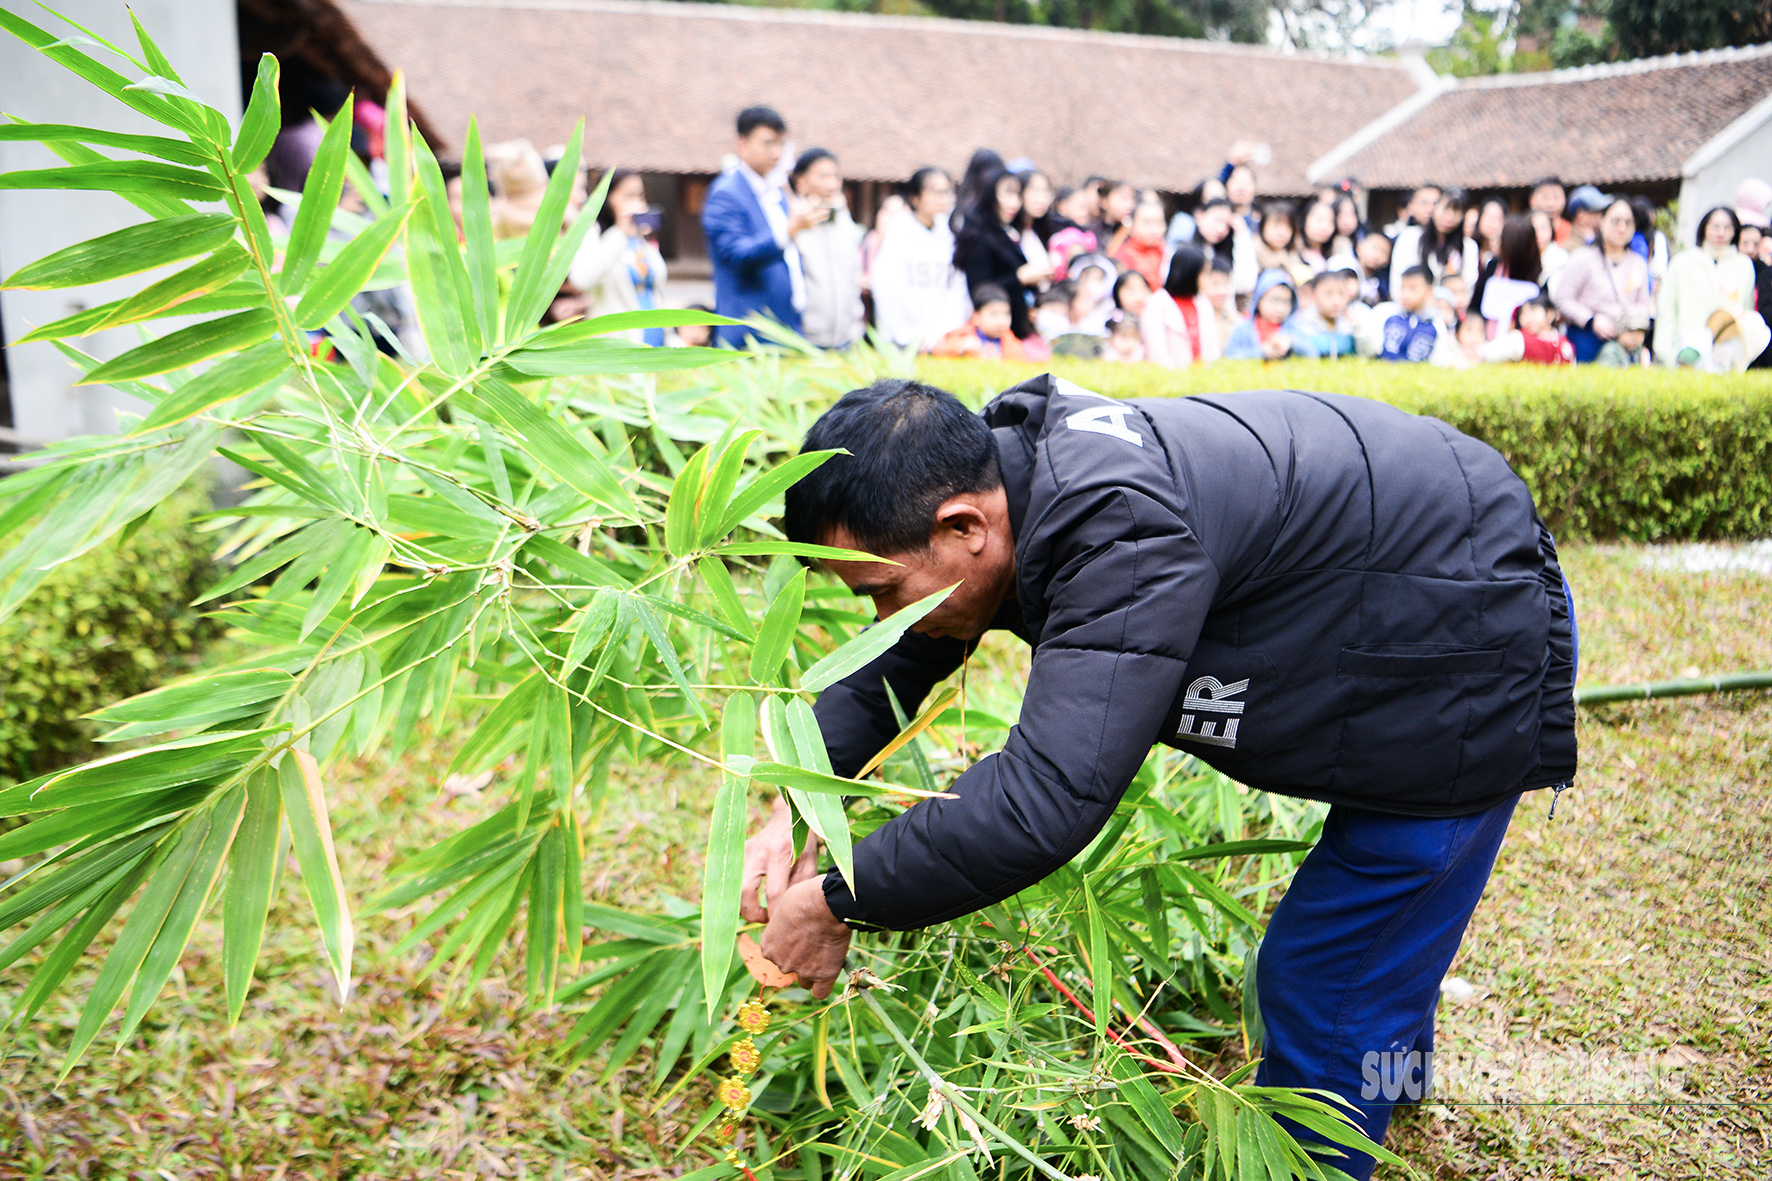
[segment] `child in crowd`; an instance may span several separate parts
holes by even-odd
[[[1625,308],[1616,322],[1616,337],[1602,345],[1596,359],[1597,364],[1610,367],[1647,367],[1651,362],[1649,351],[1645,346],[1650,323],[1648,315],[1641,308]]]
[[[1002,288],[986,284],[977,290],[974,301],[975,311],[969,323],[945,335],[931,351],[936,356],[969,357],[986,359],[1021,360],[1029,359],[1022,343],[1012,334],[1009,297]]]
[[[1232,261],[1226,257],[1213,257],[1202,271],[1200,277],[1200,293],[1210,305],[1216,316],[1219,340],[1226,342],[1240,321],[1237,309],[1233,283]]]
[[[689,347],[706,347],[711,345],[713,329],[708,325],[682,325],[675,330],[677,345]],[[692,304],[685,310],[713,314],[713,310],[703,304]]]
[[[1488,322],[1480,315],[1473,312],[1460,321],[1456,331],[1456,340],[1466,365],[1474,365],[1484,363],[1486,359],[1484,349],[1487,344]]]
[[[1311,303],[1298,309],[1284,325],[1298,355],[1332,358],[1354,355],[1355,349],[1354,330],[1347,314],[1350,289],[1343,272],[1325,271],[1314,276],[1306,285],[1312,296]]]
[[[1405,269],[1398,277],[1397,299],[1380,304],[1365,318],[1356,335],[1356,342],[1361,355],[1392,361],[1425,362],[1457,368],[1463,363],[1451,326],[1433,309],[1431,280],[1427,268],[1417,265]]]
[[[1287,272],[1278,267],[1262,272],[1257,281],[1251,313],[1231,334],[1224,350],[1226,359],[1257,359],[1278,360],[1293,354],[1296,343],[1284,327],[1297,308],[1297,293]]]
[[[1351,253],[1340,253],[1329,260],[1329,268],[1335,270],[1348,270],[1353,271],[1359,284],[1358,301],[1369,307],[1390,301],[1389,275],[1393,240],[1381,232],[1373,231],[1360,238]]]
[[[1462,323],[1469,308],[1471,293],[1463,275],[1459,274],[1447,274],[1442,280],[1441,286],[1450,310],[1449,322]]]
[[[1116,310],[1108,316],[1109,337],[1102,353],[1102,360],[1121,362],[1140,362],[1146,359],[1140,323],[1138,316],[1124,310]]]
[[[1106,337],[1106,317],[1112,309],[1110,290],[1116,273],[1102,256],[1080,256],[1072,261],[1072,275],[1075,286],[1070,310],[1071,332]]]
[[[1542,293],[1518,307],[1514,314],[1514,329],[1500,333],[1484,349],[1484,359],[1490,361],[1521,361],[1540,364],[1573,364],[1575,359],[1573,348],[1556,325],[1557,314],[1549,295]]]
[[[1076,290],[1075,284],[1066,281],[1054,284],[1041,294],[1036,304],[1034,321],[1036,333],[1048,341],[1055,341],[1060,337],[1072,332],[1071,306]]]

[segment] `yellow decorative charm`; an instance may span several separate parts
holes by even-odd
[[[760,1054],[753,1040],[747,1037],[736,1044],[729,1053],[731,1067],[740,1074],[749,1075],[755,1072],[760,1064]]]
[[[723,1080],[718,1087],[717,1097],[724,1106],[735,1111],[743,1110],[750,1102],[751,1092],[741,1079],[735,1077]]]
[[[770,1023],[770,1013],[759,1001],[751,1000],[744,1003],[738,1011],[736,1019],[738,1025],[748,1033],[755,1035],[766,1031]]]

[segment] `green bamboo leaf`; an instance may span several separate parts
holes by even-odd
[[[696,452],[674,479],[669,496],[665,521],[665,539],[668,552],[681,556],[693,549],[699,532],[701,501],[704,490],[711,447],[704,447]]]
[[[52,773],[0,791],[0,815],[16,815],[153,793],[187,784],[221,779],[238,770],[256,753],[262,752],[265,738],[278,732],[275,728],[259,730],[210,732],[98,759],[73,768]]]
[[[698,514],[699,529],[693,544],[702,549],[720,539],[715,529],[727,512],[742,469],[744,460],[750,448],[765,432],[760,429],[751,429],[731,441],[712,464]]]
[[[801,686],[804,691],[818,693],[869,664],[898,642],[902,635],[944,601],[958,587],[957,583],[903,608],[887,619],[871,626],[815,663],[802,674]]]
[[[336,554],[324,565],[312,598],[303,616],[298,638],[303,641],[322,623],[356,583],[363,564],[375,556],[375,542],[379,539],[373,531],[362,528],[353,528]]]
[[[551,288],[546,287],[546,273],[557,246],[561,246],[560,231],[579,165],[584,123],[582,118],[575,127],[556,166],[525,241],[521,258],[513,278],[504,321],[504,339],[515,341],[532,331],[558,290],[558,282]]]
[[[108,328],[152,318],[164,314],[190,314],[192,299],[224,287],[246,270],[252,260],[237,243],[230,241],[213,254],[185,269],[158,281],[116,304],[115,309],[100,321],[98,328]],[[263,304],[264,290],[255,284],[251,293]]]
[[[199,785],[124,800],[74,806],[30,818],[29,822],[0,835],[0,859],[30,857],[56,848],[80,843],[89,848],[118,835],[182,813],[206,799],[212,792],[210,785]]]
[[[103,963],[86,999],[63,1063],[62,1078],[73,1069],[110,1016],[124,990],[140,970],[201,851],[212,823],[209,812],[198,812],[179,824],[155,852],[145,887]]]
[[[231,573],[207,589],[194,600],[193,604],[200,604],[230,593],[254,582],[276,569],[331,541],[333,536],[326,527],[330,520],[306,527],[286,536],[234,569]],[[233,458],[225,449],[221,449],[224,455]]]
[[[786,541],[747,541],[720,546],[712,552],[729,557],[789,556],[812,560],[863,561],[895,565],[899,564],[890,559],[858,550]]]
[[[529,1003],[536,1008],[552,1005],[557,977],[564,853],[561,847],[561,828],[556,822],[543,837],[535,859],[535,869],[529,895],[526,976]]]
[[[411,178],[412,126],[409,118],[403,70],[395,69],[387,91],[384,152],[388,173],[390,203],[396,207],[405,205],[411,198]]]
[[[177,370],[222,353],[247,348],[268,338],[276,331],[276,317],[269,309],[255,309],[221,317],[182,328],[127,352],[90,370],[77,384],[109,384],[123,380],[136,379]]]
[[[462,224],[474,318],[478,321],[487,340],[494,343],[502,336],[498,313],[498,279],[485,162],[477,119],[471,116],[463,151],[461,185]]]
[[[537,532],[524,544],[522,553],[540,559],[588,585],[626,589],[630,584],[605,562]]]
[[[210,159],[203,151],[188,141],[148,135],[122,133],[99,129],[60,124],[19,122],[0,126],[0,142],[41,142],[47,144],[62,142],[92,144],[150,155],[175,163],[202,167]]]
[[[710,829],[703,883],[701,971],[709,1020],[716,1020],[730,970],[739,923],[745,835],[748,819],[749,780],[740,774],[727,774],[716,797]],[[749,757],[754,747],[757,715],[755,697],[739,692],[728,699],[721,720],[721,742],[723,755]]]
[[[132,697],[87,715],[98,722],[120,728],[104,735],[101,741],[119,741],[153,735],[181,727],[206,726],[247,715],[266,702],[282,695],[294,684],[294,678],[281,668],[254,668],[203,676],[171,684]]]
[[[1133,1109],[1142,1124],[1177,1161],[1185,1157],[1185,1132],[1170,1106],[1146,1077],[1131,1057],[1116,1047],[1104,1047],[1110,1073],[1119,1083],[1119,1094]]]
[[[854,873],[851,836],[842,798],[832,795],[813,793],[797,796],[794,801],[802,810],[808,823],[824,842],[833,859],[854,892],[858,887]],[[786,703],[787,722],[793,738],[799,762],[821,773],[830,774],[832,769],[819,727],[810,705],[803,699],[796,697]]]
[[[174,900],[135,979],[118,1036],[119,1043],[126,1042],[164,986],[188,942],[196,922],[209,899],[244,810],[245,788],[237,784],[217,800],[210,810],[209,827]]]
[[[42,325],[21,337],[17,344],[85,335],[127,322],[134,322],[170,316],[203,315],[265,306],[266,300],[262,285],[232,282],[211,293],[200,293],[128,319],[112,321],[135,297],[108,302]],[[137,293],[144,296],[151,290],[169,285],[208,265],[207,260]]]
[[[697,564],[697,569],[709,589],[722,616],[728,624],[741,633],[741,638],[748,642],[755,636],[749,618],[729,572],[721,558],[711,556],[700,559]]]
[[[605,587],[596,592],[579,617],[561,674],[563,680],[570,676],[608,634],[617,616],[617,594]]]
[[[750,676],[757,684],[768,684],[775,681],[788,654],[798,630],[805,589],[806,571],[802,568],[782,589],[771,604],[759,630],[750,665]]]
[[[535,344],[560,345],[612,334],[654,328],[706,325],[717,326],[727,325],[742,326],[744,322],[697,309],[676,309],[658,308],[606,314],[590,319],[549,326],[530,338]],[[591,208],[587,202],[586,213]]]
[[[248,104],[235,137],[231,160],[235,171],[249,174],[264,161],[274,143],[281,125],[280,94],[280,68],[277,57],[265,52],[259,60],[256,76]]]
[[[135,892],[152,868],[152,860],[144,856],[139,862],[127,870],[105,894],[87,910],[85,914],[38,966],[29,984],[15,1002],[6,1022],[7,1026],[17,1026],[29,1021],[59,986],[102,929]]]
[[[458,399],[475,415],[492,419],[527,444],[531,456],[572,488],[607,509],[630,518],[637,514],[631,498],[613,474],[574,434],[513,387],[490,377],[477,384],[471,394],[458,395]]]
[[[1092,1003],[1097,1039],[1105,1039],[1112,1001],[1113,967],[1101,906],[1093,885],[1088,878],[1083,878],[1083,888],[1089,939],[1092,985]]]
[[[452,377],[464,376],[483,350],[482,330],[474,317],[466,269],[462,258],[438,165],[422,136],[416,136],[413,145],[417,180],[424,199],[407,224],[406,254],[414,301],[426,342],[438,367]]]
[[[187,421],[220,405],[257,392],[281,381],[292,369],[282,340],[276,338],[263,341],[217,363],[164,398],[131,434],[142,435]]]
[[[321,928],[324,949],[335,975],[341,996],[348,995],[354,930],[335,850],[325,797],[317,766],[306,752],[295,748],[287,752],[279,769],[281,796],[302,878]]]
[[[28,917],[77,895],[99,882],[114,879],[117,872],[143,861],[171,825],[161,824],[93,850],[72,863],[52,871],[40,871],[34,884],[8,898],[0,907],[0,931],[9,928]]]
[[[841,453],[837,449],[817,452],[803,453],[784,462],[760,476],[739,492],[716,528],[714,537],[724,537],[805,475],[819,466],[834,455]]]
[[[758,762],[748,769],[749,776],[756,780],[801,791],[841,796],[865,796],[870,798],[894,795],[907,795],[922,798],[954,798],[951,793],[922,791],[901,785],[850,779],[776,762]]]
[[[507,747],[506,743],[518,723],[530,719],[540,700],[541,691],[547,683],[545,676],[539,671],[529,675],[501,699],[491,712],[475,726],[448,766],[447,775],[474,774],[499,761],[515,747]]]
[[[504,361],[513,369],[532,377],[571,376],[672,372],[706,367],[731,362],[741,355],[729,349],[692,347],[658,348],[621,341],[596,340],[548,348],[525,347],[508,354]]]
[[[43,53],[49,58],[150,118],[167,125],[188,129],[184,115],[173,110],[165,98],[133,89],[127,78],[6,9],[0,9],[0,26]]]
[[[691,686],[663,624],[650,602],[643,598],[633,596],[630,600],[641,625],[666,667],[668,673],[687,704],[704,726],[709,724],[709,719],[698,695]]]
[[[181,84],[182,80],[171,62],[152,39],[134,11],[130,9],[130,17],[147,65],[154,74]]]
[[[396,211],[373,222],[370,227],[351,240],[332,262],[321,268],[309,283],[295,312],[297,326],[307,330],[314,330],[325,325],[341,312],[364,286],[387,253],[417,207],[417,203],[409,203]]]
[[[77,190],[144,194],[154,196],[203,201],[219,201],[227,190],[207,172],[159,161],[136,160],[85,164],[55,168],[18,171],[0,174],[0,190]]]
[[[3,286],[10,289],[41,290],[85,285],[131,275],[216,250],[231,240],[235,231],[234,219],[226,213],[206,213],[153,221],[102,235],[55,252],[25,266],[6,279]]]
[[[279,285],[284,294],[292,296],[300,293],[318,260],[340,200],[344,181],[344,157],[349,152],[354,96],[347,96],[344,104],[329,123],[313,161],[291,229],[279,279]]]
[[[244,814],[229,855],[229,875],[223,907],[224,945],[224,974],[230,1026],[237,1024],[255,971],[275,879],[285,846],[281,793],[276,773],[266,767],[246,779]]]

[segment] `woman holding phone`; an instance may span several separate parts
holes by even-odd
[[[814,224],[793,234],[804,282],[804,306],[802,310],[802,333],[810,343],[822,348],[844,348],[856,342],[863,334],[865,323],[861,279],[861,246],[864,230],[853,221],[846,204],[837,158],[827,149],[810,148],[798,156],[788,178],[795,203],[813,213],[823,213]]]
[[[627,169],[614,170],[604,204],[598,214],[599,234],[585,238],[568,272],[568,282],[589,300],[591,317],[622,312],[660,308],[668,270],[657,244],[658,215],[650,210],[640,173]],[[666,343],[663,329],[653,328],[620,334],[635,342],[660,347]]]

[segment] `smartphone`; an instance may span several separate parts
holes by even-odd
[[[662,222],[662,210],[651,208],[633,215],[636,228],[641,235],[655,237],[661,228]]]

